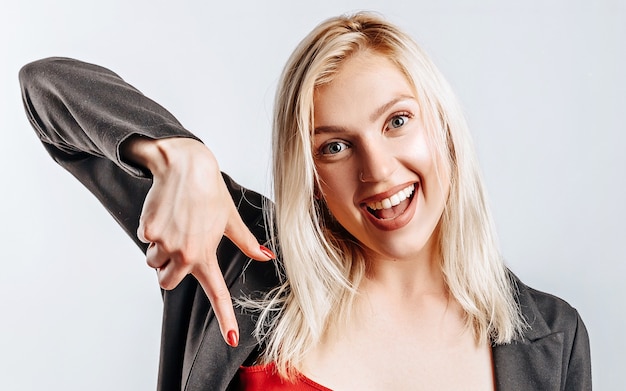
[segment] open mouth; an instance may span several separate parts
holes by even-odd
[[[403,214],[409,205],[415,193],[415,182],[387,198],[374,202],[370,202],[366,204],[367,211],[376,218],[380,220],[391,220]]]

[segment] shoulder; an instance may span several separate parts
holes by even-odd
[[[585,326],[577,310],[564,300],[556,296],[527,286],[511,273],[512,282],[516,286],[517,300],[522,314],[527,324],[521,336],[510,343],[494,347],[494,358],[499,389],[546,389],[591,390],[591,367],[589,337]]]
[[[565,300],[552,294],[535,289],[525,284],[516,276],[511,274],[513,282],[517,291],[517,300],[522,314],[528,326],[524,333],[524,339],[529,340],[533,340],[549,334],[559,333],[563,333],[566,340],[574,339],[577,333],[581,330],[586,337],[586,332],[580,316],[577,310]]]
[[[524,284],[524,289],[528,298],[528,300],[533,302],[538,312],[546,323],[552,330],[571,327],[579,316],[578,311],[563,299],[552,294],[540,291]]]

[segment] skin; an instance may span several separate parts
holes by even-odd
[[[230,294],[219,267],[216,255],[217,247],[224,234],[251,259],[266,261],[275,257],[269,250],[261,246],[242,220],[228,192],[217,163],[211,151],[198,141],[184,138],[173,138],[158,140],[135,137],[125,142],[121,149],[123,157],[150,170],[153,176],[153,184],[145,199],[137,233],[140,240],[150,245],[146,254],[146,261],[149,266],[156,269],[160,285],[164,289],[174,289],[188,273],[194,275],[202,287],[211,303],[225,341],[233,347],[238,345],[239,332]]]
[[[439,161],[437,173],[413,92],[402,74],[385,58],[364,51],[346,61],[334,81],[315,93],[315,161],[322,182],[320,192],[334,217],[362,243],[367,252],[368,274],[361,286],[350,323],[336,333],[329,333],[308,353],[300,370],[304,375],[336,391],[393,389],[494,390],[491,351],[489,345],[479,345],[465,325],[462,308],[448,294],[438,263],[436,232],[448,190],[448,167]],[[150,170],[155,178],[143,206],[137,237],[150,244],[147,254],[147,264],[157,270],[160,284],[164,289],[172,289],[189,273],[196,277],[213,305],[224,339],[231,345],[237,345],[238,331],[231,299],[218,266],[215,252],[222,235],[226,235],[252,259],[267,260],[274,256],[264,251],[242,221],[226,189],[213,153],[197,140],[176,138],[159,140],[131,138],[122,146],[123,157]],[[414,193],[394,211],[381,213],[382,222],[370,215],[365,205],[384,199],[413,183]]]
[[[435,155],[429,145],[415,95],[403,74],[385,57],[365,50],[345,60],[334,80],[316,91],[314,103],[314,150],[316,166],[321,182],[321,193],[331,213],[366,249],[368,272],[359,289],[353,316],[345,327],[327,333],[322,340],[305,358],[301,371],[311,379],[334,390],[428,389],[447,390],[494,390],[491,351],[487,344],[479,345],[464,322],[464,314],[459,304],[448,294],[439,264],[437,245],[437,229],[449,190],[449,169],[446,163],[438,160],[439,171],[435,169]],[[389,197],[413,183],[415,192],[393,210],[374,216],[365,206]]]
[[[441,177],[437,173],[424,126],[420,118],[419,106],[405,77],[385,58],[371,54],[360,54],[348,61],[331,84],[317,90],[314,102],[314,122],[315,126],[314,149],[316,166],[321,182],[321,191],[329,209],[339,223],[371,251],[370,262],[392,259],[402,261],[423,258],[426,263],[431,261],[436,239],[433,234],[442,214],[449,189],[446,164],[438,163],[444,168]],[[416,186],[413,195],[397,207],[405,212],[385,219],[377,218],[367,211],[365,204],[385,199],[410,185]]]

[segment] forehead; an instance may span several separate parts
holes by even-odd
[[[361,51],[345,60],[338,69],[331,81],[315,88],[313,107],[316,127],[324,122],[348,116],[351,112],[356,115],[364,114],[395,100],[402,98],[416,99],[414,91],[406,76],[398,66],[386,56],[370,51]]]

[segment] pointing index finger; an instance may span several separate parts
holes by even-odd
[[[215,255],[213,255],[208,264],[201,264],[194,268],[192,273],[202,287],[212,306],[223,337],[227,344],[233,347],[237,347],[239,340],[239,331],[237,322],[230,293],[218,265]]]

